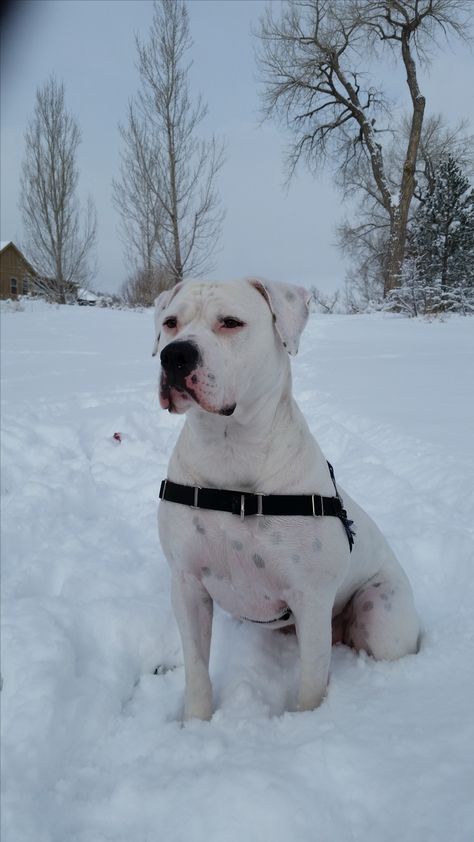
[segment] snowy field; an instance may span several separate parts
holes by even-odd
[[[440,324],[384,316],[312,316],[294,365],[294,391],[340,482],[369,510],[387,535],[412,580],[424,630],[420,654],[393,663],[377,663],[342,646],[333,649],[328,699],[313,713],[288,712],[298,669],[295,639],[216,614],[211,663],[216,709],[212,722],[180,724],[184,676],[176,626],[170,610],[168,569],[158,543],[155,515],[159,485],[182,420],[160,411],[156,393],[157,361],[152,359],[152,314],[29,304],[23,312],[2,312],[3,375],[2,498],[3,549],[3,842],[353,842],[468,842],[474,838],[474,536],[473,393],[474,320],[454,318]]]

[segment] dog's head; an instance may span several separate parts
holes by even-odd
[[[301,333],[307,321],[309,294],[305,289],[296,286],[253,279],[231,283],[193,282],[180,283],[160,295],[155,301],[155,343],[153,354],[160,353],[161,368],[160,391],[160,405],[171,412],[182,413],[193,407],[219,415],[230,416],[242,402],[258,399],[280,379],[287,353],[296,354]]]

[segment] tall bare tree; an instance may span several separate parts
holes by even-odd
[[[66,108],[64,86],[51,76],[42,87],[37,88],[34,115],[28,124],[25,136],[25,154],[22,167],[20,205],[26,237],[26,250],[40,277],[32,280],[38,289],[51,299],[65,304],[67,291],[75,285],[86,285],[93,275],[90,263],[91,253],[96,241],[96,217],[92,199],[88,200],[83,214],[77,197],[78,175],[76,156],[81,137],[77,122]]]
[[[329,156],[335,164],[340,181],[345,184],[348,171],[354,172],[354,162],[370,175],[370,181],[364,185],[389,221],[388,258],[385,280],[385,295],[399,282],[404,253],[410,206],[415,188],[415,171],[425,108],[425,99],[419,87],[417,63],[427,60],[429,47],[435,44],[438,33],[464,35],[470,4],[465,0],[288,0],[278,18],[269,8],[261,21],[259,59],[265,87],[264,100],[266,117],[282,117],[295,136],[289,158],[290,174],[302,157],[313,167]],[[368,65],[388,50],[403,64],[411,103],[407,144],[398,174],[395,192],[391,187],[385,163],[382,139],[390,133],[390,110],[387,98],[368,78]]]
[[[144,272],[151,276],[155,265],[160,262],[161,255],[159,250],[160,230],[165,219],[156,184],[151,177],[152,168],[151,151],[147,149],[143,128],[136,115],[134,106],[130,103],[127,126],[119,126],[122,141],[120,177],[113,181],[113,202],[120,216],[122,240],[124,244],[127,261],[135,271]]]
[[[208,142],[199,138],[198,130],[208,110],[200,97],[192,99],[189,81],[190,65],[185,58],[192,45],[187,8],[184,0],[158,0],[154,4],[153,20],[147,40],[136,39],[138,69],[140,77],[140,90],[129,108],[128,124],[120,129],[124,143],[123,164],[120,179],[114,183],[114,198],[129,236],[129,241],[145,267],[155,263],[168,272],[173,282],[178,282],[185,273],[198,275],[207,269],[221,231],[223,217],[216,188],[216,177],[224,162],[224,147],[213,137]]]

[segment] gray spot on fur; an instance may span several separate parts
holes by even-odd
[[[380,599],[387,601],[389,598],[388,594],[384,593],[381,593],[380,595]]]
[[[159,676],[164,675],[167,673],[176,669],[176,665],[171,665],[159,664],[155,669],[153,674]]]
[[[208,373],[207,378],[209,381],[213,382],[216,380],[216,376],[212,373]]]
[[[209,567],[205,566],[204,566],[202,567],[201,568],[201,572],[203,576],[207,576],[211,574],[211,571]]]
[[[298,553],[293,553],[291,556],[291,560],[296,563],[298,563],[299,562],[301,557],[300,556]]]
[[[282,536],[280,532],[272,532],[271,537],[272,543],[277,544],[281,543],[282,541]]]
[[[260,555],[256,553],[252,555],[252,559],[256,567],[261,569],[265,567],[265,563],[261,555]]]
[[[243,545],[241,541],[237,540],[232,540],[231,543],[232,548],[238,551],[240,551],[243,549]]]
[[[313,541],[312,544],[312,549],[318,552],[320,552],[322,548],[322,543],[320,539],[316,537]]]
[[[385,610],[389,612],[390,611],[392,610],[392,606],[391,602],[385,602],[384,605]]]
[[[197,531],[201,534],[205,534],[207,532],[206,531],[200,520],[198,516],[194,516],[193,519],[193,523]]]
[[[380,582],[378,582],[373,584],[373,587],[376,588],[380,587],[382,583]]]
[[[365,602],[364,602],[362,606],[362,611],[364,612],[368,612],[372,610],[373,608],[373,602],[369,600]]]
[[[287,301],[291,302],[295,300],[295,295],[292,291],[288,291],[285,293],[285,297]]]

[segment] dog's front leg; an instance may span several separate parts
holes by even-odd
[[[173,608],[176,616],[182,642],[185,671],[185,696],[184,719],[196,718],[208,721],[212,715],[212,690],[209,673],[209,661],[212,625],[213,601],[201,583],[195,576],[182,572],[178,572],[173,575],[171,591]]]
[[[320,704],[326,692],[328,679],[332,637],[331,624],[332,604],[330,600],[323,603],[320,598],[312,599],[310,594],[306,594],[302,602],[295,611],[296,628],[300,657],[300,679],[297,706],[298,710],[303,711],[312,710]]]

